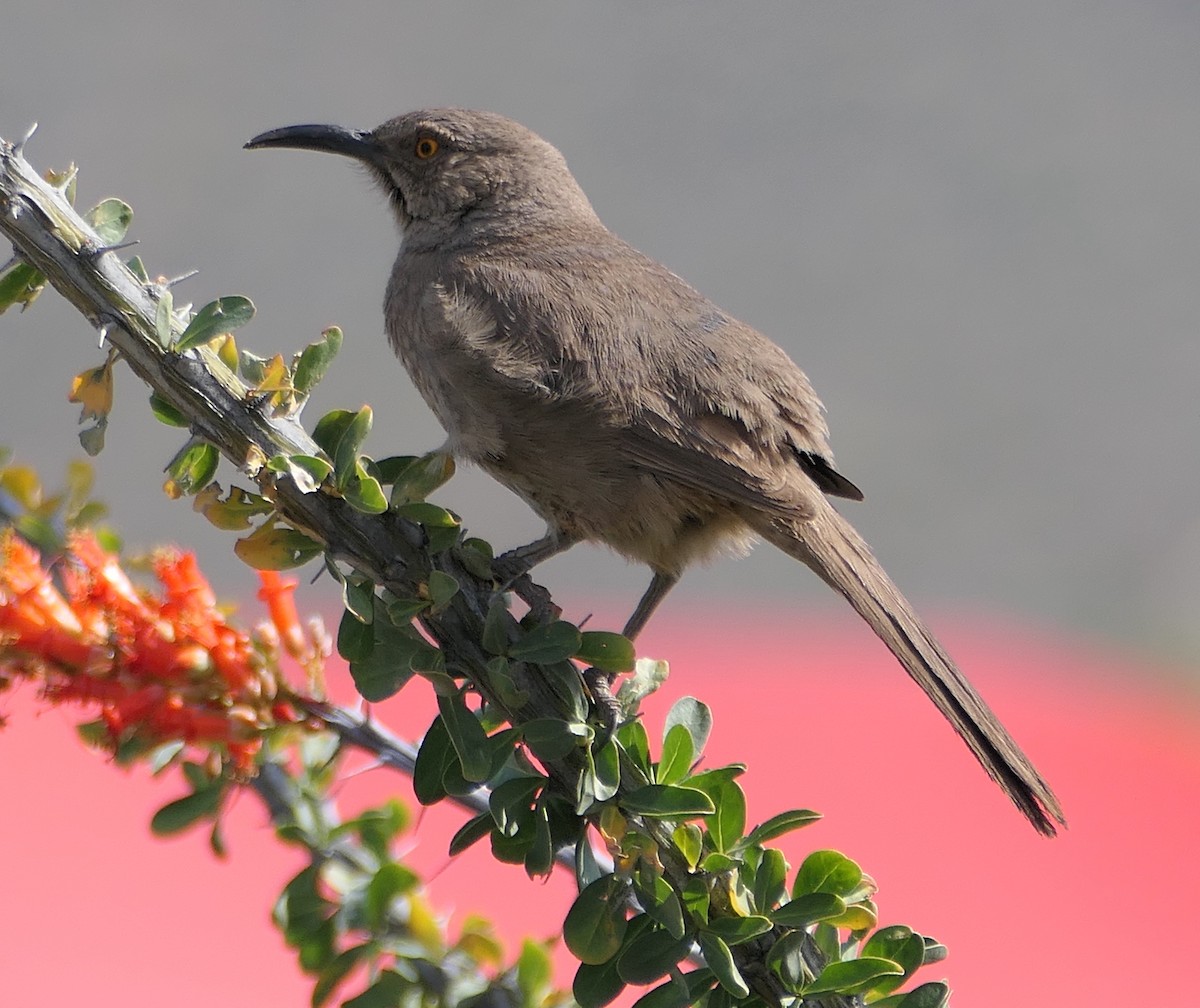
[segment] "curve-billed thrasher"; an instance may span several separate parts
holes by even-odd
[[[386,293],[385,316],[390,342],[445,429],[453,455],[475,462],[525,499],[548,524],[546,537],[501,557],[508,572],[526,568],[582,540],[600,542],[652,569],[653,580],[624,631],[633,638],[689,564],[719,551],[742,553],[760,536],[810,567],[853,605],[957,730],[985,768],[1038,830],[1051,836],[1063,816],[1054,794],[878,564],[865,542],[826,500],[826,494],[859,501],[861,492],[833,468],[822,407],[803,372],[772,341],[725,313],[672,273],[605,229],[557,150],[534,133],[499,114],[437,108],[399,116],[368,132],[311,124],[259,134],[246,146],[314,149],[350,156],[367,166],[388,197],[403,237]]]

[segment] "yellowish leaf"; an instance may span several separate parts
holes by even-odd
[[[67,401],[81,404],[82,408],[80,422],[106,417],[111,410],[113,402],[113,365],[116,355],[110,354],[107,360],[101,366],[83,371],[74,377]]]

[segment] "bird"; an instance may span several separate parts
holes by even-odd
[[[518,574],[582,541],[604,544],[653,574],[623,632],[633,640],[688,566],[720,553],[743,554],[762,539],[807,566],[850,603],[957,731],[983,767],[1040,834],[1051,836],[1066,822],[1054,793],[829,498],[859,501],[864,495],[834,467],[824,409],[805,374],[776,343],[714,304],[676,274],[619,238],[603,224],[558,149],[533,131],[494,112],[449,107],[410,111],[368,131],[313,123],[270,130],[247,141],[246,148],[293,148],[339,154],[358,162],[383,191],[402,237],[383,303],[388,341],[447,434],[446,451],[478,466],[522,497],[547,524],[544,537],[497,557],[499,569]]]

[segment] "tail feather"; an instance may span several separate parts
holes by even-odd
[[[752,521],[757,532],[778,548],[806,564],[850,602],[956,730],[985,769],[1039,832],[1050,837],[1056,834],[1056,823],[1066,825],[1060,806],[1048,785],[891,581],[862,538],[822,497],[812,518],[788,520],[759,513]]]

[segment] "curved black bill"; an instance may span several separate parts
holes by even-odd
[[[274,147],[312,150],[339,154],[374,164],[380,159],[382,151],[369,132],[348,129],[333,125],[305,124],[273,129],[257,135],[243,145],[245,149],[256,149]]]

